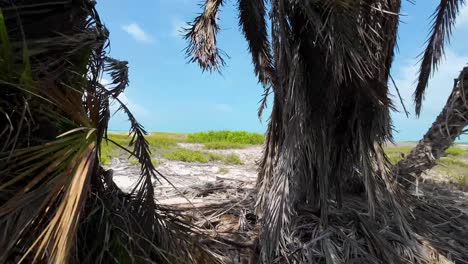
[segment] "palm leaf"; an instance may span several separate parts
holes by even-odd
[[[190,58],[190,62],[197,62],[202,69],[210,71],[215,70],[219,70],[224,64],[224,60],[221,55],[223,53],[217,47],[217,41],[216,36],[219,30],[219,27],[217,23],[217,14],[224,1],[220,0],[206,0],[203,13],[196,17],[193,23],[189,24],[189,28],[186,31],[185,39],[189,41],[188,47],[186,49],[187,58]]]
[[[464,4],[465,0],[441,0],[433,15],[433,20],[431,30],[424,53],[422,54],[417,85],[414,95],[414,97],[416,108],[416,114],[419,115],[421,110],[425,90],[428,84],[429,79],[434,70],[436,70],[444,54],[444,44],[449,41],[455,21],[460,9]]]

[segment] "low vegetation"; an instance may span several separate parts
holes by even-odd
[[[139,161],[138,160],[134,158],[130,158],[129,161],[130,164],[135,166],[138,165],[139,165]]]
[[[163,162],[159,159],[152,159],[152,163],[154,166],[158,166],[162,164]]]
[[[161,134],[153,133],[145,137],[147,138],[150,147],[153,151],[159,149],[166,149],[171,147],[175,147],[179,141],[176,139],[167,135]]]
[[[403,147],[384,147],[385,151],[389,158],[393,165],[394,164],[395,164],[405,157],[412,149],[413,148],[409,146],[405,146]],[[468,149],[461,148],[456,146],[446,149],[446,153],[448,157],[453,156],[457,157],[461,157],[466,155],[468,158]]]
[[[241,131],[210,131],[190,134],[161,132],[150,133],[147,137],[151,149],[156,158],[152,160],[154,165],[157,166],[161,164],[161,158],[186,162],[195,162],[206,163],[214,161],[220,161],[226,164],[242,165],[243,163],[238,154],[232,153],[225,155],[215,154],[208,151],[192,150],[184,148],[178,147],[176,143],[202,143],[205,149],[211,150],[226,149],[239,149],[244,148],[250,145],[256,145],[263,144],[264,138],[263,134]],[[433,169],[432,173],[443,176],[461,185],[468,185],[468,150],[455,145],[446,151],[447,156],[439,160],[439,164]],[[118,133],[114,132],[109,134],[109,141],[103,143],[101,150],[100,159],[103,164],[109,165],[113,158],[125,154],[113,142],[126,147],[128,146],[131,140],[126,133]],[[392,164],[396,164],[406,156],[411,150],[412,146],[389,146],[384,148]],[[138,161],[131,157],[129,161],[132,164],[137,165]],[[220,169],[219,173],[227,173],[228,169],[224,167]]]
[[[216,131],[200,132],[187,135],[187,142],[196,143],[203,143],[205,146],[205,148],[212,149],[221,149],[238,148],[242,148],[248,145],[258,145],[263,144],[265,138],[263,134],[258,133],[254,133],[243,131],[228,131],[226,130],[222,131]]]
[[[238,154],[233,153],[225,155],[218,154],[205,151],[194,150],[183,148],[176,148],[178,149],[163,154],[162,157],[166,159],[171,160],[187,162],[195,162],[206,163],[214,161],[222,161],[227,164],[243,165],[243,163],[240,158]]]
[[[225,167],[219,167],[218,172],[218,173],[222,174],[226,174],[229,173],[229,169]]]
[[[120,156],[123,152],[118,146],[119,145],[128,148],[131,140],[127,133],[113,132],[109,134],[109,139],[107,142],[103,142],[101,150],[100,159],[103,164],[109,165],[112,159],[112,158]],[[149,144],[150,148],[152,152],[156,152],[168,150],[176,147],[178,142],[184,142],[186,139],[186,134],[170,133],[160,132],[155,133],[151,133],[145,137]]]
[[[205,148],[210,150],[225,149],[239,149],[244,148],[250,145],[258,145],[263,144],[264,139],[264,135],[257,133],[253,133],[242,131],[217,131],[201,132],[190,134],[166,132],[153,132],[146,136],[148,142],[151,150],[154,155],[169,159],[183,160],[186,159],[201,162],[222,159],[226,159],[226,163],[235,164],[242,164],[239,158],[231,155],[227,158],[222,157],[220,158],[215,155],[199,151],[194,153],[182,150],[176,146],[180,143],[188,142],[193,143],[203,143]],[[109,165],[113,158],[120,156],[123,152],[117,145],[117,144],[127,148],[132,140],[127,133],[110,132],[108,141],[104,142],[101,150],[100,159],[103,164]]]
[[[247,145],[239,143],[225,142],[221,141],[223,142],[212,142],[204,143],[204,147],[207,149],[241,149],[246,147]]]
[[[442,157],[438,162],[438,165],[428,172],[438,177],[446,178],[448,180],[459,184],[464,186],[468,186],[468,149],[459,147],[455,145],[446,150],[446,157]],[[396,164],[406,156],[412,149],[412,147],[408,146],[402,147],[386,147],[385,152],[387,153],[388,157],[392,164]]]
[[[186,162],[194,162],[207,163],[211,161],[215,161],[222,160],[223,156],[221,155],[208,152],[201,151],[188,149],[184,148],[179,148],[175,150],[167,153],[162,154],[163,158],[165,158],[169,160],[174,160]]]
[[[224,159],[225,162],[229,164],[242,165],[243,163],[238,154],[234,153],[229,153],[231,154],[226,155]]]

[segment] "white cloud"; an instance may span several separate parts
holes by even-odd
[[[122,26],[122,29],[132,36],[136,41],[144,43],[150,43],[154,41],[153,37],[146,32],[136,23],[130,23],[130,24]]]
[[[118,97],[121,102],[126,105],[135,116],[142,116],[147,115],[149,114],[147,110],[142,106],[141,105],[134,102],[134,101],[127,97],[125,93],[121,93]]]
[[[144,116],[149,114],[149,113],[144,107],[130,99],[125,93],[121,93],[118,97],[118,98],[123,104],[127,106],[134,115],[139,116]],[[120,106],[119,102],[118,102],[114,100],[111,104],[110,107],[111,112],[113,113],[118,110],[119,106]],[[108,86],[112,83],[109,79],[105,78],[101,78],[101,84],[108,88],[111,88]],[[120,113],[118,115],[124,115],[126,114]]]
[[[440,111],[445,104],[448,97],[451,92],[454,78],[458,77],[459,74],[463,67],[467,65],[468,61],[468,56],[464,56],[457,54],[450,50],[446,50],[446,56],[442,60],[442,62],[434,74],[429,80],[429,83],[425,95],[425,99],[423,103],[423,114],[425,110],[432,112],[436,111]],[[396,82],[400,90],[402,96],[406,103],[407,108],[412,108],[412,96],[416,87],[416,80],[417,80],[420,63],[416,60],[412,60],[406,62],[397,75]]]
[[[419,118],[415,116],[414,111],[413,94],[417,84],[416,82],[420,65],[417,60],[410,60],[403,63],[399,68],[394,76],[398,87],[399,88],[407,109],[410,113],[410,119],[403,114],[403,111],[392,84],[390,92],[395,95],[394,100],[394,104],[400,112],[393,115],[395,127],[399,134],[395,135],[398,140],[417,140],[421,138],[444,107],[452,90],[454,79],[457,78],[463,67],[467,65],[468,61],[468,56],[464,56],[456,53],[448,49],[445,57],[435,73],[429,80],[428,86],[426,89],[424,101],[423,101],[421,114]]]
[[[215,111],[228,113],[233,112],[233,110],[232,106],[231,106],[227,104],[215,104],[213,107],[213,108]]]

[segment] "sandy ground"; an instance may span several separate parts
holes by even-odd
[[[161,179],[161,182],[154,181],[155,193],[156,199],[162,204],[171,205],[193,203],[193,204],[210,203],[221,203],[230,200],[229,193],[223,192],[223,197],[206,195],[199,193],[203,190],[211,190],[215,192],[218,186],[222,185],[232,189],[232,197],[237,196],[238,192],[243,192],[253,190],[255,184],[257,172],[257,167],[256,163],[261,158],[262,150],[262,146],[255,146],[242,149],[210,150],[204,150],[202,144],[179,143],[180,147],[198,150],[202,150],[225,155],[230,153],[234,153],[238,154],[244,164],[242,165],[228,165],[220,161],[205,163],[190,163],[178,161],[162,160],[162,164],[157,167],[157,170],[162,173],[167,180]],[[420,195],[436,195],[446,201],[451,201],[468,212],[468,192],[455,187],[445,180],[449,177],[438,175],[434,171],[430,171],[423,177],[424,181],[420,185]],[[139,171],[138,167],[129,163],[126,157],[114,158],[109,168],[113,169],[114,173],[114,180],[121,189],[126,192],[130,192],[138,179]],[[399,146],[410,144],[411,143],[398,143]]]
[[[244,165],[228,165],[220,161],[207,163],[189,163],[177,161],[163,160],[157,168],[171,183],[161,178],[161,182],[154,181],[155,193],[155,199],[161,204],[181,209],[189,216],[201,214],[193,224],[203,226],[210,222],[209,234],[216,233],[218,237],[239,243],[250,244],[254,243],[255,233],[253,226],[255,222],[255,217],[252,213],[255,196],[254,191],[257,173],[257,167],[256,162],[261,158],[262,150],[261,146],[250,147],[243,149],[213,150],[205,150],[201,144],[194,144],[180,143],[178,147],[207,151],[219,154],[225,154],[234,153],[238,154]],[[434,182],[430,180],[420,184],[419,192],[421,200],[426,196],[435,197],[438,203],[454,206],[468,214],[468,193],[443,182]],[[127,192],[131,191],[138,178],[140,168],[129,163],[126,157],[114,159],[109,167],[114,171],[114,181],[122,190]],[[251,249],[247,248],[242,251],[230,244],[223,244],[221,251],[226,254],[225,262],[234,264],[251,263],[249,259],[252,254]],[[429,172],[425,177],[429,179],[443,179],[443,177],[436,177]],[[210,211],[200,211],[204,208],[216,208]]]
[[[244,164],[242,165],[235,165],[225,164],[221,161],[206,163],[190,163],[178,161],[174,161],[162,159],[162,163],[156,168],[167,180],[161,179],[161,182],[153,181],[156,199],[162,204],[183,204],[188,203],[187,199],[194,204],[205,202],[207,198],[199,198],[198,190],[217,186],[220,183],[231,185],[234,190],[238,188],[247,189],[253,189],[255,182],[257,173],[256,168],[256,162],[261,156],[262,150],[262,146],[255,146],[242,149],[212,150],[204,150],[219,154],[224,154],[234,153],[238,154]],[[126,157],[114,158],[109,168],[113,170],[114,174],[113,178],[115,182],[123,191],[128,192],[132,190],[138,178],[139,172],[139,168],[129,163]],[[179,143],[180,148],[181,147],[197,150],[203,149],[203,144],[195,144]],[[229,200],[229,197],[224,197],[224,200]]]

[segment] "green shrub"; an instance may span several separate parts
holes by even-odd
[[[129,161],[129,163],[132,165],[136,165],[134,166],[139,165],[140,165],[139,161],[138,160],[134,158],[130,158]]]
[[[170,160],[176,160],[186,162],[195,162],[206,163],[210,161],[220,160],[223,158],[221,155],[205,152],[194,150],[187,149],[183,148],[179,148],[174,151],[166,153],[163,154],[163,157]]]
[[[390,160],[391,164],[395,165],[396,164],[403,159],[400,154],[390,153],[392,154],[388,154],[388,159]]]
[[[454,176],[454,177],[458,184],[462,185],[463,186],[468,186],[468,175],[458,175]]]
[[[414,147],[384,147],[384,151],[385,151],[387,155],[394,154],[398,154],[402,153],[406,154],[410,152],[413,148]]]
[[[188,142],[199,143],[221,142],[225,142],[242,144],[246,145],[250,144],[255,145],[263,144],[264,140],[264,135],[259,133],[252,133],[244,131],[231,131],[226,130],[222,131],[215,131],[201,132],[189,134],[187,138]]]
[[[126,147],[128,146],[131,140],[131,137],[129,137],[128,133],[115,133],[112,132],[108,134],[109,139],[117,143],[118,144],[123,146]]]
[[[177,142],[186,142],[187,140],[187,134],[183,133],[167,132],[151,132],[149,136],[159,136],[168,138],[176,141]]]
[[[229,164],[233,164],[242,165],[243,163],[240,158],[238,154],[234,153],[229,153],[231,154],[226,155],[224,159],[225,162]]]
[[[118,147],[114,145],[115,144],[109,142],[103,141],[101,145],[101,150],[99,158],[101,163],[105,165],[109,165],[111,163],[112,159],[113,158],[118,156]]]
[[[119,157],[120,152],[120,148],[116,145],[110,141],[103,140],[101,147],[100,159],[101,163],[105,165],[109,165],[114,157]],[[130,136],[129,138],[127,134],[121,133],[109,133],[108,137],[113,141],[122,146],[127,147],[130,141]]]
[[[449,157],[442,157],[441,159],[440,157],[439,164],[441,165],[449,167],[450,166],[456,166],[468,169],[468,163],[462,162],[464,161],[459,160]]]
[[[204,147],[207,149],[240,149],[245,148],[246,145],[244,144],[228,142],[224,142],[220,141],[222,142],[212,142],[204,143]]]
[[[451,147],[444,152],[448,155],[457,156],[465,154],[468,154],[468,150],[466,149],[459,148],[455,147]]]
[[[153,159],[151,160],[153,165],[154,166],[156,167],[162,164],[162,161],[158,159]]]
[[[176,146],[178,144],[177,143],[176,139],[168,137],[167,135],[162,135],[153,133],[147,136],[146,137],[151,149],[165,149]]]

